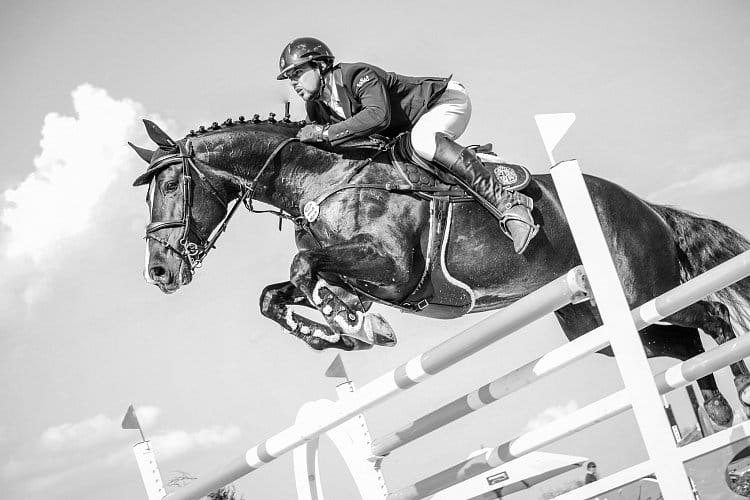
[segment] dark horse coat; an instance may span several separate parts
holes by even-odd
[[[231,124],[179,140],[180,151],[190,158],[184,164],[174,155],[178,146],[153,124],[147,121],[147,131],[160,148],[155,151],[136,148],[150,166],[135,184],[152,183],[147,278],[167,293],[191,282],[192,274],[182,243],[198,246],[227,213],[227,205],[255,181],[254,198],[280,208],[299,223],[295,238],[299,249],[291,265],[290,280],[267,286],[261,297],[261,312],[316,349],[335,348],[352,349],[369,347],[347,334],[355,328],[388,331],[383,319],[366,312],[372,300],[400,306],[418,285],[424,286],[434,279],[428,267],[431,203],[411,193],[396,193],[381,187],[397,178],[386,154],[373,157],[372,150],[328,151],[292,140],[300,125],[271,122]],[[442,236],[444,250],[439,261],[452,278],[453,286],[437,287],[427,302],[443,306],[421,310],[421,314],[447,317],[504,307],[567,272],[581,262],[550,176],[537,174],[524,192],[534,199],[534,217],[542,227],[524,255],[517,255],[491,216],[473,201],[449,207],[451,223]],[[636,307],[749,248],[748,240],[723,224],[668,207],[648,203],[621,187],[597,177],[586,176],[586,181],[630,306]],[[686,359],[702,352],[698,327],[720,343],[735,336],[730,317],[746,329],[750,279],[745,279],[665,319],[669,325],[654,325],[641,331],[647,355]],[[601,324],[596,307],[589,302],[562,307],[556,314],[567,337],[573,339]],[[717,390],[713,376],[699,380],[709,413],[714,421],[725,424],[731,421],[731,409]],[[328,324],[315,322],[287,309],[291,304],[312,306],[320,311]],[[742,362],[731,367],[742,398],[748,383],[747,370]],[[316,206],[310,224],[300,223],[304,209],[326,192],[330,194]],[[345,181],[359,186],[330,192]],[[188,163],[192,162],[192,183],[185,183]],[[190,230],[173,219],[186,218]]]

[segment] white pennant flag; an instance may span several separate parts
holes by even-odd
[[[539,114],[534,116],[549,158],[554,166],[555,161],[552,153],[554,149],[576,119],[575,113],[557,113],[555,114]]]

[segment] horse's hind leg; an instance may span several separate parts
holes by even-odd
[[[283,327],[285,331],[301,339],[314,349],[319,350],[330,348],[336,348],[349,351],[369,348],[370,345],[348,337],[343,337],[328,327],[304,317],[290,310],[288,306],[293,305],[304,306],[314,308],[305,296],[290,281],[268,285],[261,294],[260,301],[261,313]]]
[[[639,333],[645,352],[648,358],[662,356],[671,357],[683,361],[700,354],[704,351],[697,328],[690,326],[679,326],[671,324],[655,324],[644,328]],[[567,337],[571,340],[600,325],[601,322],[595,309],[588,302],[575,305],[569,305],[558,310],[556,314]],[[732,408],[719,391],[713,374],[697,380],[704,400],[704,408],[712,422],[717,425],[725,426],[732,422],[733,414]],[[609,356],[614,356],[612,349],[608,346],[598,352]]]
[[[641,330],[640,335],[648,358],[663,356],[675,358],[679,360],[684,361],[704,352],[698,329],[693,327],[687,327],[668,324],[653,324]],[[732,423],[733,417],[733,411],[730,404],[719,391],[713,373],[697,380],[704,402],[704,409],[713,423],[719,426],[726,426]]]
[[[676,313],[665,320],[702,329],[705,333],[715,340],[717,344],[721,344],[736,337],[734,330],[731,325],[729,311],[725,305],[719,302],[709,301],[700,301],[687,308]],[[750,372],[742,359],[741,361],[730,365],[739,399],[742,404],[745,415],[750,417]]]

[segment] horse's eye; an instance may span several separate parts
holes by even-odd
[[[176,190],[178,186],[178,182],[176,181],[169,181],[165,182],[163,188],[165,193],[166,192],[172,192]]]

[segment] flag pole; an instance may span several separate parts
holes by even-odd
[[[162,500],[166,495],[166,491],[163,485],[163,481],[154,455],[154,451],[146,439],[139,422],[133,405],[131,404],[126,413],[121,424],[123,429],[138,429],[143,441],[133,446],[133,449],[138,466],[149,500]]]

